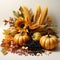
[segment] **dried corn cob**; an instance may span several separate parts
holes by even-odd
[[[38,25],[37,23],[31,26],[30,27],[31,30],[38,29],[38,28],[42,29],[46,27],[47,25],[48,24],[42,25]]]
[[[32,30],[36,29],[40,27],[38,24],[33,24],[33,25],[28,27]]]
[[[37,6],[36,11],[34,15],[34,19],[33,21],[35,24],[38,19],[40,15],[41,11],[41,7],[39,6]]]
[[[42,25],[43,24],[48,12],[48,7],[45,7],[43,11],[41,12],[40,21],[39,19],[39,24]]]
[[[24,15],[25,19],[28,23],[31,23],[31,20],[30,13],[27,7],[23,6],[21,6],[20,9]]]
[[[39,14],[39,19],[35,23],[30,26],[30,29],[34,30],[35,29],[39,28],[41,29],[47,26],[47,25],[44,25],[44,21],[47,15],[47,12],[48,12],[48,8],[46,7],[44,9],[41,14]],[[36,10],[36,14],[38,14],[39,13],[39,10],[38,9]],[[38,17],[38,15],[37,16],[35,15],[35,17]],[[41,12],[41,10],[40,11]],[[39,7],[38,7],[39,8]],[[38,12],[38,13],[37,13]]]

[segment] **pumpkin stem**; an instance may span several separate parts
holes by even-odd
[[[48,36],[50,39],[50,33],[48,31]]]
[[[22,30],[20,33],[23,37],[24,33]]]

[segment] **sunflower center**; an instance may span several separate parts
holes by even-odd
[[[25,24],[23,23],[19,25],[20,28],[24,28]]]

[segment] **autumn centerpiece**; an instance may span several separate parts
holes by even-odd
[[[11,16],[9,20],[4,20],[6,26],[8,22],[10,26],[10,27],[4,30],[4,34],[5,38],[3,39],[1,44],[2,50],[1,50],[5,56],[8,52],[16,53],[20,55],[38,55],[45,52],[45,50],[50,51],[56,49],[58,45],[58,37],[56,33],[58,33],[53,29],[57,26],[56,25],[52,23],[52,19],[51,16],[48,16],[48,7],[46,6],[42,11],[40,6],[37,6],[36,11],[34,12],[30,9],[29,9],[25,6],[20,6],[19,11],[15,12],[17,11],[13,11],[14,17],[13,19]]]

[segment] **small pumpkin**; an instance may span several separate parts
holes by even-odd
[[[21,17],[19,17],[15,22],[15,26],[17,29],[18,30],[26,29],[28,26],[28,22]]]
[[[15,27],[11,27],[5,30],[4,31],[5,36],[6,35],[10,35],[13,36],[17,33],[17,29]]]
[[[40,32],[37,32],[33,33],[32,39],[35,41],[38,41],[41,37],[41,33]]]
[[[25,45],[25,42],[29,41],[29,37],[30,38],[26,32],[20,32],[20,33],[15,35],[14,38],[14,42],[20,45],[20,46]]]
[[[17,29],[14,27],[10,27],[8,30],[10,35],[13,36],[17,33]]]
[[[39,42],[43,48],[48,49],[46,50],[51,50],[55,49],[58,45],[58,38],[56,36],[48,34],[49,35],[42,36]]]

